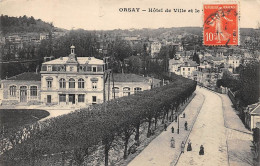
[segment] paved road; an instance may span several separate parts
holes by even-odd
[[[224,125],[224,121],[222,105],[222,101],[220,97],[216,94],[208,90],[198,87],[196,91],[196,96],[191,102],[185,110],[186,115],[191,115],[185,119],[181,119],[181,126],[184,121],[188,120],[190,125],[196,115],[195,110],[201,109],[191,131],[188,139],[190,139],[192,143],[192,151],[187,152],[187,144],[185,147],[185,151],[180,157],[177,164],[179,166],[186,166],[190,165],[203,166],[225,166],[229,165],[228,159],[227,146],[227,142],[226,135],[228,135],[228,131]],[[173,134],[169,131],[171,126],[177,126],[173,123],[168,127],[167,131],[162,133],[149,144],[135,159],[130,162],[128,166],[154,166],[152,165],[161,166],[171,166],[175,164],[180,153],[180,147],[181,141],[187,138],[189,131],[185,131],[182,127],[181,130],[181,134]],[[176,148],[170,148],[170,139],[173,135],[176,141]],[[205,155],[201,156],[199,154],[199,150],[201,145],[203,145],[205,149]],[[189,117],[193,115],[193,119]]]
[[[204,96],[200,92],[196,91],[196,95],[197,94],[189,104],[184,111],[186,115],[186,117],[184,118],[180,118],[180,134],[176,133],[177,126],[177,122],[174,122],[168,126],[167,131],[162,132],[159,136],[154,139],[143,151],[128,164],[128,166],[170,166],[173,161],[177,161],[177,159],[180,153],[180,149],[181,141],[185,139],[188,135],[190,131],[185,131],[184,128],[184,124],[187,120],[189,128],[192,123],[201,107],[204,100]],[[176,145],[175,149],[170,147],[170,143],[171,137],[175,138]],[[175,129],[175,133],[171,133],[171,129],[172,125]]]
[[[185,153],[181,155],[177,165],[180,166],[193,165],[204,166],[202,165],[209,166],[224,166],[228,165],[228,160],[226,138],[226,129],[224,126],[224,120],[222,106],[221,98],[214,93],[208,90],[201,88],[196,89],[205,96],[205,101],[203,105],[199,115],[196,121],[189,137],[192,143],[192,152],[187,152],[185,146]],[[201,156],[199,154],[200,145],[203,145],[205,149],[205,155]]]

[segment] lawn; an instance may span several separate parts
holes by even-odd
[[[32,123],[37,121],[48,116],[49,114],[50,113],[44,110],[30,109],[0,109],[0,124],[1,128],[0,131],[2,132],[3,129],[6,130],[14,128],[28,124],[32,124]]]

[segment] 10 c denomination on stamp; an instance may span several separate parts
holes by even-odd
[[[239,43],[239,34],[238,23],[239,19],[238,8],[238,4],[204,4],[203,6],[204,18],[203,16],[204,21],[203,26],[203,33],[204,45],[212,46],[215,45],[223,46],[224,45],[238,45]]]

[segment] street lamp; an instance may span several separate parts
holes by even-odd
[[[171,106],[171,117],[170,118],[172,123],[174,121],[173,110],[173,104],[171,104],[170,108]]]
[[[177,107],[177,110],[178,122],[177,134],[179,134],[179,113],[178,115],[179,109]]]

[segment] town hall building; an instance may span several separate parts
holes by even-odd
[[[19,104],[24,105],[30,105],[32,104],[37,105],[41,104],[46,105],[60,105],[86,107],[90,105],[103,103],[105,100],[109,100],[120,97],[131,95],[141,91],[148,90],[160,86],[160,80],[149,77],[146,77],[133,74],[114,74],[113,87],[111,81],[105,81],[111,71],[108,58],[104,58],[103,60],[92,57],[77,57],[75,53],[75,46],[71,46],[71,52],[67,57],[62,57],[42,63],[41,70],[40,72],[26,72],[0,81],[0,104],[9,105],[15,105]]]
[[[57,59],[46,62],[42,64],[41,72],[41,99],[43,103],[51,104],[68,105],[74,105],[72,104],[81,105],[88,105],[95,104],[103,102],[103,91],[104,83],[103,78],[105,67],[103,60],[98,59],[93,57],[76,57],[75,52],[75,47],[71,45],[71,54],[67,57],[61,57]]]

